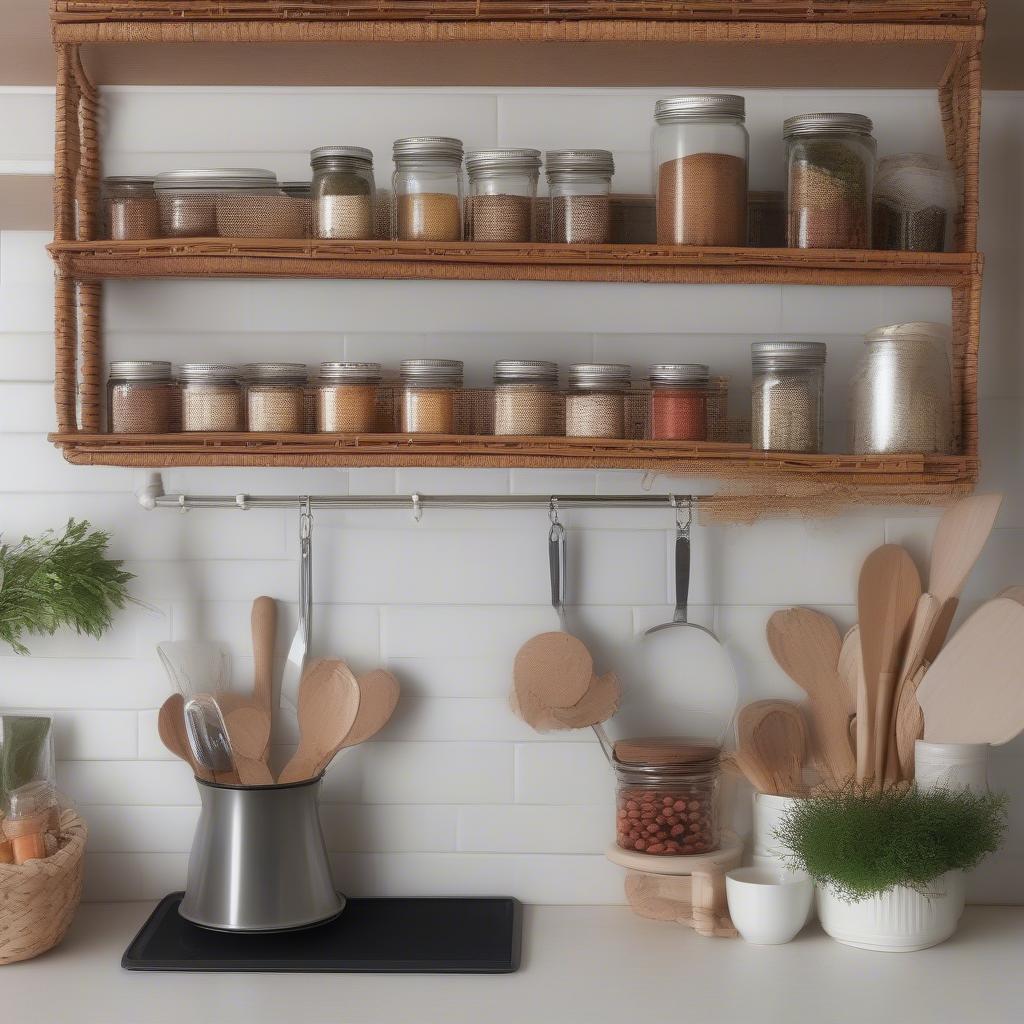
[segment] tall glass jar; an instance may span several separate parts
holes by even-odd
[[[942,252],[950,247],[957,208],[957,201],[954,177],[948,162],[927,154],[908,153],[884,158],[878,162],[875,178],[873,205],[873,244],[877,249],[925,252]]]
[[[106,236],[113,240],[135,240],[156,238],[160,236],[160,221],[153,177],[129,176],[116,176],[103,179],[103,211]]]
[[[277,197],[284,198],[278,186],[276,175],[273,171],[256,168],[216,168],[212,169],[182,169],[159,174],[153,181],[159,209],[161,232],[164,237],[205,237],[223,235],[269,235],[258,230],[253,219],[266,216],[266,210],[260,207],[258,198]]]
[[[610,187],[614,169],[613,155],[609,150],[591,149],[549,151],[546,155],[545,164],[549,190],[549,236],[552,243],[579,244],[602,244],[610,241]]]
[[[783,132],[787,147],[788,183],[788,245],[793,248],[867,249],[872,245],[872,200],[876,147],[870,118],[856,113],[820,113],[799,115],[785,120]]]
[[[179,375],[181,387],[181,429],[185,432],[239,432],[245,429],[245,411],[239,369],[234,365],[201,363],[188,363],[180,366]]]
[[[625,396],[630,387],[631,368],[625,364],[577,364],[570,367],[568,373],[568,390],[565,396],[565,434],[569,437],[588,437],[621,438],[625,436]]]
[[[749,139],[745,124],[745,102],[742,96],[723,94],[677,96],[656,101],[653,144],[657,184],[657,242],[669,245],[744,246],[746,242],[746,216]]]
[[[540,151],[533,149],[504,149],[471,152],[466,155],[466,165],[469,181],[466,218],[469,240],[485,242],[524,242],[533,240],[533,218],[540,164]]]
[[[373,213],[375,189],[373,172],[372,153],[369,149],[353,146],[323,146],[313,150],[310,155],[313,177],[310,191],[313,209],[313,233],[315,237],[334,239],[368,239],[373,237]]]
[[[400,369],[402,385],[401,402],[401,432],[406,433],[427,433],[450,434],[455,433],[456,413],[456,397],[463,384],[463,362],[458,360],[436,359],[412,359],[402,361]]]
[[[243,369],[245,388],[247,429],[252,432],[302,433],[305,428],[305,392],[308,381],[307,369],[304,363],[267,362],[246,365]]]
[[[708,439],[708,418],[709,366],[702,364],[655,364],[648,369],[651,392],[651,412],[650,437],[655,440],[674,440],[703,441]]]
[[[394,163],[393,188],[395,199],[395,236],[397,240],[416,241],[460,241],[463,236],[463,176],[462,171],[463,143],[455,138],[426,136],[401,139],[394,141],[393,152]]]
[[[320,432],[371,433],[377,429],[382,368],[378,362],[322,362],[320,366],[319,378],[316,383],[316,429]]]
[[[720,754],[718,748],[679,740],[659,738],[621,740],[615,743],[613,762],[616,779],[616,843],[620,848],[654,856],[674,856],[703,854],[716,850],[720,842],[719,806]]]
[[[950,332],[943,324],[912,322],[878,328],[866,336],[866,346],[851,386],[851,448],[855,454],[910,452],[949,454],[954,451],[950,364],[949,360]]]
[[[110,433],[168,434],[177,430],[179,401],[177,386],[173,380],[171,362],[159,360],[128,360],[111,362],[107,386],[107,428]]]
[[[501,436],[550,436],[555,434],[558,421],[558,366],[555,362],[536,360],[503,360],[494,363],[493,380],[494,421],[493,434]]]
[[[817,342],[770,341],[753,343],[752,348],[752,446],[755,450],[812,453],[820,452],[823,444],[824,400],[824,369],[826,358],[826,344]]]

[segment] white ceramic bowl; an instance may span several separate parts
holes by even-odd
[[[750,867],[732,870],[726,874],[726,887],[730,919],[742,937],[749,943],[771,945],[789,942],[799,933],[807,921],[814,890],[809,877],[804,874],[790,872],[780,868],[762,867]]]

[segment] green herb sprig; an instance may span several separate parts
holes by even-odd
[[[135,577],[121,568],[123,562],[105,557],[110,535],[102,530],[92,530],[88,522],[71,519],[61,535],[51,530],[35,538],[26,537],[16,545],[0,544],[0,640],[19,654],[29,653],[23,639],[26,634],[53,634],[58,628],[72,627],[79,633],[98,638],[111,626],[114,612],[123,608],[128,599],[127,584]]]

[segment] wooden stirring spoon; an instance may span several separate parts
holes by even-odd
[[[324,659],[316,663],[303,677],[300,683],[298,713],[300,732],[300,743],[296,752],[280,774],[277,782],[284,784],[317,778],[344,744],[357,717],[360,701],[359,683],[344,663]]]
[[[790,702],[778,700],[767,700],[750,703],[741,708],[737,717],[738,748],[745,758],[760,765],[759,775],[772,782],[771,792],[777,795],[794,796],[804,792],[803,768],[808,746],[807,727],[799,708]]]
[[[240,781],[244,785],[273,785],[274,779],[266,761],[271,729],[271,715],[266,711],[256,706],[242,706],[224,715],[226,729]]]
[[[358,678],[359,704],[355,720],[342,745],[344,749],[366,741],[382,729],[391,717],[399,700],[400,688],[398,680],[389,672],[379,669],[370,672]]]
[[[213,781],[213,774],[198,763],[193,755],[187,734],[184,715],[184,698],[182,694],[176,693],[169,697],[160,708],[158,716],[158,733],[165,747],[173,754],[190,765],[196,777],[209,782]]]

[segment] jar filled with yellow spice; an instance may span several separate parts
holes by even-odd
[[[321,363],[315,388],[316,400],[316,428],[318,432],[359,433],[375,432],[377,425],[382,370],[380,363],[330,361]]]
[[[463,384],[463,362],[459,360],[437,359],[413,359],[403,361],[400,368],[402,385],[401,400],[401,432],[406,433],[427,433],[450,434],[455,432],[456,397]]]

